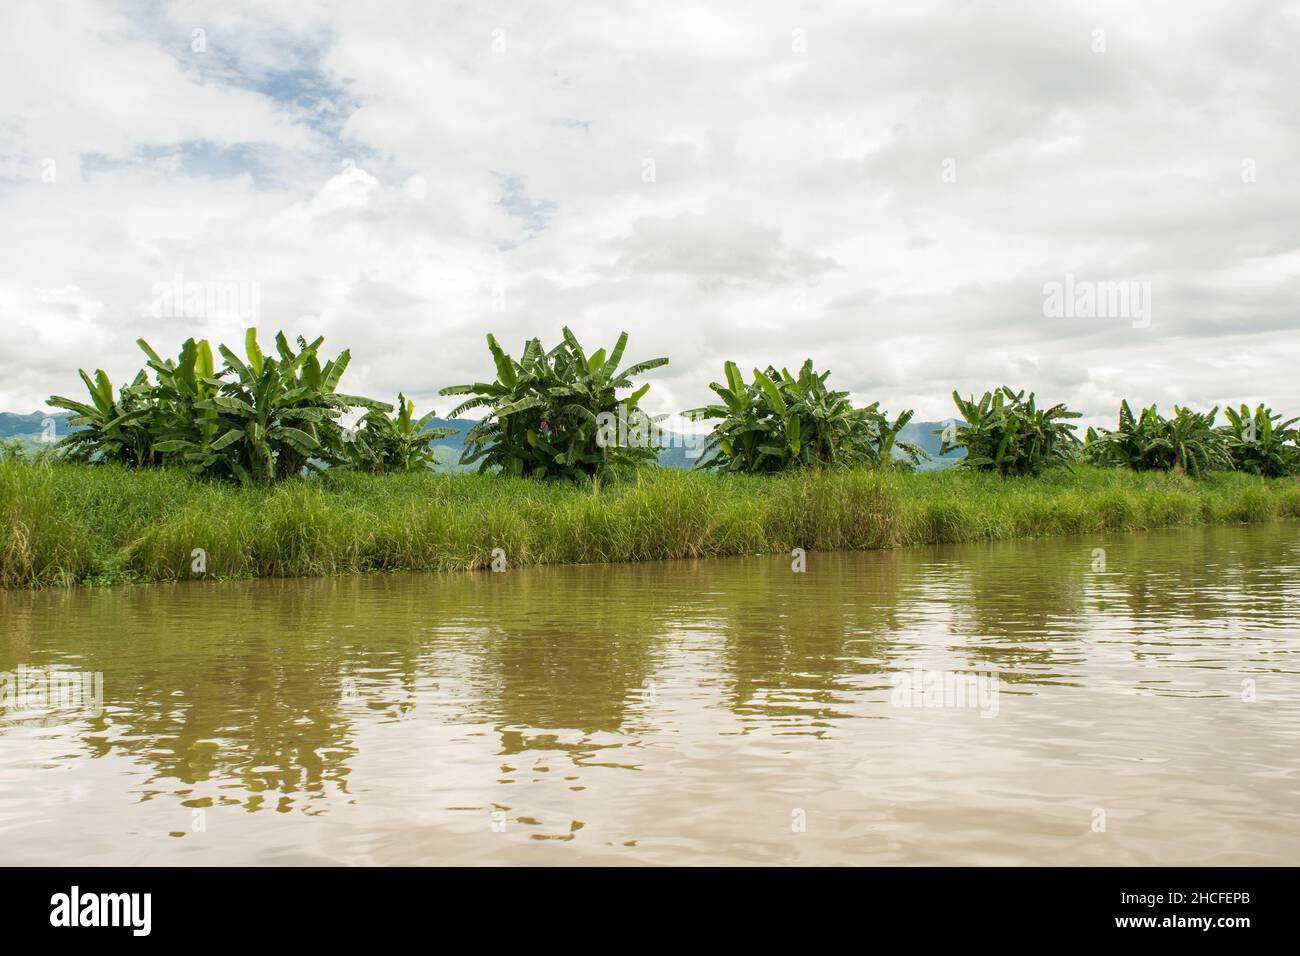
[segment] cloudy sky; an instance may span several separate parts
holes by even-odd
[[[0,410],[31,412],[51,393],[78,393],[77,367],[104,368],[119,382],[140,367],[137,336],[170,354],[190,335],[235,342],[246,325],[326,337],[326,349],[352,348],[346,390],[391,399],[398,389],[445,413],[437,388],[488,376],[487,330],[516,352],[527,336],[554,342],[565,323],[593,347],[630,332],[629,358],[669,355],[644,405],[661,412],[702,404],[723,363],[795,365],[810,355],[859,399],[946,418],[953,387],[967,393],[1005,382],[1110,418],[1120,397],[1167,405],[1265,401],[1300,413],[1297,273],[1300,269],[1300,3],[894,3],[599,3],[113,3],[5,0],[0,22]],[[1073,297],[1092,289],[1125,294],[1118,310]],[[243,295],[166,298],[171,284]],[[1046,289],[1069,282],[1071,308],[1052,309]]]

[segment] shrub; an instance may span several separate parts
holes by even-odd
[[[955,448],[964,447],[967,453],[957,467],[981,471],[993,471],[1005,476],[1036,475],[1047,467],[1068,466],[1076,458],[1080,442],[1074,434],[1075,426],[1065,420],[1081,417],[1080,413],[1069,410],[1062,403],[1046,409],[1038,409],[1034,393],[1016,392],[1005,386],[985,394],[977,404],[973,399],[965,400],[954,390],[953,401],[965,420],[942,430],[941,456]]]
[[[1269,477],[1283,477],[1300,472],[1300,432],[1293,427],[1300,417],[1282,421],[1282,416],[1261,404],[1252,413],[1244,403],[1236,410],[1229,406],[1223,410],[1230,423],[1217,429],[1224,438],[1234,467],[1242,472]]]
[[[817,373],[810,358],[804,363],[797,378],[784,369],[753,370],[753,382],[747,386],[735,362],[725,362],[726,384],[711,382],[710,387],[724,402],[687,411],[686,416],[720,420],[708,437],[698,467],[748,473],[777,472],[797,467],[862,464],[911,467],[928,454],[918,446],[898,439],[898,434],[914,414],[907,409],[891,423],[874,402],[865,408],[853,408],[846,392],[831,391],[825,386],[830,371]],[[894,450],[900,451],[903,457],[896,460]]]
[[[603,347],[588,357],[571,331],[565,327],[561,344],[545,352],[537,338],[528,341],[518,362],[509,356],[489,333],[486,340],[497,370],[497,380],[443,388],[442,395],[475,395],[450,413],[451,418],[476,407],[489,408],[489,413],[467,433],[461,464],[480,463],[479,471],[500,470],[501,474],[542,478],[561,477],[581,479],[613,469],[655,459],[658,451],[650,442],[622,443],[608,440],[609,429],[603,424],[611,418],[641,418],[638,403],[650,387],[647,383],[622,400],[616,396],[619,389],[633,388],[633,376],[667,364],[668,358],[655,358],[618,370],[628,338],[624,331],[608,356]]]
[[[1089,427],[1083,451],[1088,460],[1103,465],[1128,468],[1139,471],[1156,470],[1198,476],[1217,468],[1227,469],[1233,466],[1225,437],[1213,427],[1218,407],[1205,414],[1175,405],[1172,419],[1161,416],[1154,405],[1144,409],[1135,418],[1126,399],[1121,403],[1117,428],[1099,432]]]
[[[96,370],[93,380],[84,370],[78,370],[89,394],[90,404],[56,395],[49,399],[48,404],[72,412],[67,424],[76,430],[56,444],[55,450],[76,461],[102,460],[140,467],[159,464],[159,460],[153,451],[150,427],[153,412],[149,399],[149,387],[144,371],[139,372],[131,385],[122,387],[115,395],[111,381],[103,370]]]
[[[74,412],[68,423],[77,429],[56,446],[73,460],[119,462],[136,468],[175,464],[197,474],[238,479],[242,483],[263,484],[348,460],[344,431],[338,420],[343,411],[355,407],[387,411],[392,407],[366,398],[339,394],[336,387],[351,358],[347,350],[321,366],[317,352],[324,338],[309,343],[300,336],[296,353],[281,332],[275,336],[277,357],[263,355],[252,327],[245,335],[245,360],[221,345],[224,368],[215,371],[211,346],[204,340],[187,339],[177,360],[163,360],[144,339],[138,341],[157,380],[150,382],[144,369],[115,396],[108,376],[100,369],[93,378],[80,371],[90,395],[90,404],[54,395],[49,404]]]
[[[344,435],[349,441],[347,452],[349,467],[379,473],[401,472],[431,467],[435,460],[432,441],[457,433],[458,429],[446,427],[433,428],[428,425],[437,416],[433,410],[418,418],[414,418],[414,402],[399,393],[394,416],[390,417],[379,407],[371,408],[360,421],[360,427]]]

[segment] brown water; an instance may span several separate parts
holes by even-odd
[[[488,572],[0,594],[0,671],[103,672],[101,713],[90,699],[51,711],[14,696],[0,726],[0,864],[317,863],[1300,864],[1300,529],[1295,523],[860,554],[809,554],[804,574],[783,557]],[[972,673],[982,695],[903,694],[897,679]]]

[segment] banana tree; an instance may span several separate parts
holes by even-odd
[[[602,347],[588,356],[570,329],[565,326],[561,343],[547,352],[536,338],[527,341],[520,359],[515,360],[500,347],[492,333],[486,339],[496,370],[496,380],[442,388],[442,395],[474,395],[449,413],[452,419],[474,408],[487,408],[487,414],[467,434],[461,464],[479,463],[479,471],[498,470],[505,475],[581,479],[612,469],[656,459],[657,449],[651,441],[608,441],[610,419],[633,420],[641,415],[639,403],[650,387],[646,383],[620,399],[618,390],[634,388],[634,377],[668,363],[668,358],[651,359],[618,369],[629,337],[623,331],[610,353]]]
[[[281,332],[275,338],[278,357],[264,355],[257,342],[255,328],[246,332],[244,359],[222,344],[220,351],[226,367],[215,377],[220,381],[219,394],[193,403],[194,410],[205,413],[202,424],[215,426],[219,434],[207,447],[208,453],[221,453],[221,460],[242,483],[267,483],[300,474],[303,470],[346,461],[344,428],[339,422],[340,415],[349,408],[391,410],[392,406],[362,397],[337,393],[337,385],[351,358],[347,349],[322,366],[317,355],[323,336],[309,343],[300,336],[296,353]]]
[[[892,424],[879,409],[879,402],[863,408],[853,408],[846,392],[832,391],[825,386],[829,371],[818,373],[808,359],[795,377],[786,369],[753,370],[753,382],[747,383],[735,362],[724,362],[725,383],[713,382],[709,386],[723,401],[685,412],[685,416],[700,419],[720,419],[706,440],[698,468],[754,473],[781,471],[795,466],[868,464],[911,466],[927,455],[919,446],[898,439],[898,434],[913,414],[906,410]]]
[[[1228,405],[1223,410],[1230,423],[1217,429],[1225,440],[1228,452],[1237,470],[1267,477],[1283,477],[1300,473],[1300,431],[1293,427],[1300,418],[1292,418],[1283,422],[1282,416],[1261,404],[1253,412],[1243,403],[1237,410]]]
[[[984,394],[980,400],[964,399],[955,390],[951,396],[964,422],[935,431],[942,436],[940,456],[956,448],[965,448],[967,453],[957,466],[973,470],[994,471],[1005,476],[1036,475],[1046,468],[1060,466],[1068,468],[1077,455],[1081,444],[1068,420],[1081,417],[1080,413],[1067,409],[1063,403],[1044,409],[1038,407],[1034,393],[1017,392],[1005,386]]]
[[[149,396],[149,384],[142,370],[130,385],[122,387],[115,396],[108,374],[97,369],[93,379],[82,369],[79,374],[89,393],[90,403],[55,395],[47,401],[50,406],[66,409],[73,413],[67,421],[75,430],[54,445],[52,450],[73,460],[118,462],[135,467],[158,465],[159,460],[152,446],[151,423],[153,412]]]
[[[208,401],[218,396],[221,382],[217,376],[211,345],[205,340],[186,339],[177,358],[164,360],[142,337],[136,342],[148,358],[147,366],[155,371],[156,381],[150,393],[154,411],[150,428],[154,452],[163,456],[166,462],[180,465],[196,473],[214,472],[233,477],[220,451],[212,447],[218,436],[218,422],[210,413],[196,409],[197,403]]]
[[[874,444],[875,458],[877,463],[906,468],[915,467],[922,460],[930,460],[931,456],[920,445],[898,438],[901,432],[914,416],[914,410],[906,409],[891,423],[887,416],[877,411],[878,402],[867,407],[872,416],[876,437]]]
[[[1216,468],[1229,469],[1233,466],[1226,442],[1215,430],[1215,420],[1218,410],[1217,405],[1207,413],[1200,413],[1175,405],[1173,418],[1169,420],[1168,440],[1173,450],[1174,459],[1173,470],[1178,473],[1186,473],[1196,476]]]
[[[356,434],[348,437],[358,453],[352,464],[380,473],[428,468],[435,460],[432,444],[437,439],[457,434],[457,428],[442,427],[432,428],[428,426],[437,414],[432,410],[417,419],[414,415],[414,402],[399,393],[396,405],[396,414],[391,418],[380,409],[372,408],[362,418]]]
[[[1217,407],[1204,414],[1176,405],[1172,419],[1160,415],[1155,405],[1145,408],[1135,417],[1126,399],[1121,403],[1116,430],[1088,430],[1084,447],[1084,456],[1097,464],[1129,468],[1133,470],[1160,470],[1197,476],[1214,469],[1230,469],[1234,464],[1226,437],[1214,427]]]

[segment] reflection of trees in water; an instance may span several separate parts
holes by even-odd
[[[671,645],[694,641],[693,634],[709,636],[720,632],[723,666],[730,678],[726,703],[738,715],[801,720],[839,716],[833,706],[843,700],[846,676],[880,674],[894,649],[888,635],[898,627],[900,569],[917,559],[907,551],[866,555],[813,554],[807,574],[792,573],[789,558],[730,559],[537,569],[528,572],[478,576],[474,624],[483,628],[482,661],[474,679],[484,718],[498,725],[504,754],[527,749],[589,751],[595,746],[580,736],[600,732],[624,733],[646,707],[648,687]]]
[[[724,704],[744,722],[807,727],[839,719],[853,691],[888,686],[887,672],[908,668],[938,628],[949,627],[948,648],[974,670],[995,668],[1009,681],[1067,681],[1089,647],[1085,633],[1101,619],[1141,628],[1143,622],[1288,620],[1296,618],[1298,539],[1294,524],[1092,539],[1081,538],[848,555],[810,553],[807,573],[793,574],[788,557],[533,569],[496,574],[371,577],[0,594],[0,670],[47,664],[105,673],[105,717],[85,721],[79,736],[90,756],[122,754],[151,769],[144,794],[165,788],[193,799],[235,800],[250,808],[311,809],[313,799],[347,792],[358,729],[422,709],[445,724],[494,726],[504,753],[549,749],[582,756],[622,744],[655,714],[649,686],[665,662],[673,665],[709,677],[722,671]],[[1091,573],[1092,547],[1107,548],[1107,574]]]
[[[292,794],[319,795],[332,788],[346,793],[347,760],[357,752],[351,741],[351,721],[340,711],[338,671],[343,662],[336,654],[313,658],[288,640],[271,649],[260,639],[237,652],[191,664],[207,673],[166,668],[133,674],[115,671],[115,684],[139,675],[141,679],[136,698],[125,705],[126,713],[115,713],[111,736],[86,735],[87,747],[94,757],[119,750],[153,764],[156,770],[149,783],[170,777],[187,784],[239,780],[250,808],[262,805],[265,795],[276,795],[275,804],[284,811],[293,807]]]
[[[1100,542],[1107,550],[1109,575],[1097,586],[1095,608],[1114,615],[1118,608],[1139,627],[1145,622],[1165,628],[1173,620],[1226,625],[1283,622],[1294,618],[1299,601],[1294,571],[1300,558],[1300,529],[1292,522],[1241,527],[1210,526],[1183,532],[1158,531]]]
[[[701,588],[713,597],[710,611],[724,635],[725,668],[732,680],[726,694],[729,707],[739,716],[806,724],[845,716],[835,706],[848,700],[845,690],[858,690],[873,683],[870,677],[892,669],[888,663],[898,652],[892,634],[900,629],[900,602],[904,601],[919,556],[913,551],[859,554],[809,553],[805,572],[793,573],[788,556],[702,564],[699,570]]]
[[[33,665],[54,660],[87,671],[104,671],[105,715],[86,721],[82,739],[90,756],[124,754],[153,769],[143,788],[147,798],[153,784],[172,778],[190,790],[207,781],[241,783],[222,800],[239,796],[250,808],[273,805],[283,810],[293,807],[295,793],[309,798],[331,788],[346,792],[349,759],[355,754],[352,721],[343,705],[343,673],[374,665],[377,649],[394,674],[413,673],[414,657],[395,663],[393,648],[375,649],[338,640],[339,626],[360,624],[355,581],[326,580],[169,586],[29,595],[38,606],[23,657]]]
[[[684,577],[665,579],[662,565],[622,565],[489,574],[315,579],[8,595],[5,610],[24,625],[10,629],[4,652],[12,661],[36,662],[43,650],[80,670],[104,670],[106,716],[86,723],[82,741],[91,757],[122,753],[153,769],[144,787],[146,799],[160,781],[178,781],[172,789],[188,795],[206,781],[240,784],[226,793],[251,809],[307,807],[311,797],[333,791],[346,793],[358,724],[399,718],[415,709],[421,688],[443,676],[454,697],[440,691],[445,720],[460,723],[488,722],[499,725],[506,753],[529,747],[591,751],[598,745],[575,736],[620,730],[630,707],[637,705],[652,672],[652,648],[675,610],[666,593],[683,593]],[[535,728],[579,733],[528,733]]]
[[[471,583],[475,605],[469,623],[479,632],[477,653],[481,659],[474,681],[484,720],[498,725],[504,754],[529,749],[590,750],[592,746],[547,731],[576,731],[578,735],[620,732],[631,710],[645,699],[661,641],[694,590],[695,580],[663,563],[542,568],[477,576]]]
[[[1061,683],[1074,665],[1082,662],[1088,624],[1082,617],[1084,593],[1090,568],[1091,545],[1079,539],[1043,541],[1013,541],[949,546],[937,551],[943,567],[935,572],[948,576],[951,623],[955,643],[950,648],[972,670],[997,670],[1006,683]]]
[[[998,666],[1007,682],[1069,679],[1089,652],[1089,637],[1109,628],[1132,633],[1157,646],[1178,635],[1178,623],[1203,624],[1232,633],[1234,625],[1293,620],[1300,600],[1292,572],[1300,555],[1300,538],[1294,523],[1243,527],[1210,526],[1196,529],[957,546],[951,564],[954,631],[962,642],[954,648],[965,654],[971,668]],[[1093,571],[1095,548],[1104,549],[1105,571]]]

